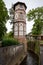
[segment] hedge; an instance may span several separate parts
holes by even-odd
[[[3,39],[2,42],[2,47],[14,45],[18,45],[19,44],[18,40],[17,40],[13,38],[5,38],[7,39]]]

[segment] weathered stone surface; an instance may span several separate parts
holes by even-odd
[[[22,53],[24,48],[23,49],[23,45],[19,45],[17,46],[12,46],[4,47],[0,47],[0,65],[9,65],[10,62],[15,60],[12,59],[15,59],[16,55],[17,57],[19,53],[20,55],[21,51]]]
[[[40,46],[40,64],[43,65],[43,46]]]

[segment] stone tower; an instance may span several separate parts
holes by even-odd
[[[26,11],[25,11],[27,7],[26,7],[25,3],[21,2],[18,2],[13,5],[14,13],[14,38],[17,38],[18,39],[20,43],[25,43],[26,41],[25,34],[26,36]]]

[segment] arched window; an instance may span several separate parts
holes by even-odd
[[[24,23],[24,31],[26,31],[26,25]]]
[[[23,23],[19,23],[19,35],[23,35]]]
[[[15,23],[14,27],[14,31],[17,31],[18,29],[18,23]]]
[[[19,31],[19,35],[23,35],[23,31]]]
[[[19,32],[20,30],[23,31],[23,23],[19,23]]]
[[[22,20],[24,16],[22,12],[19,13],[19,18]]]
[[[15,36],[18,35],[18,31],[15,31],[14,34]]]
[[[23,8],[23,6],[24,5],[20,4],[20,8]]]

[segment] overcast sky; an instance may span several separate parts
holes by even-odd
[[[43,0],[3,0],[5,3],[8,10],[11,8],[12,4],[14,4],[19,1],[22,2],[24,2],[26,4],[27,8],[26,12],[27,14],[30,9],[39,7],[43,6]],[[29,33],[31,31],[33,23],[33,21],[29,22],[26,20],[26,24],[27,22],[26,27],[26,32]],[[9,22],[11,21],[8,21],[6,25],[6,26],[8,30],[8,33],[11,29],[11,26]]]

